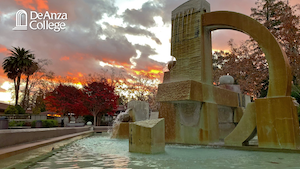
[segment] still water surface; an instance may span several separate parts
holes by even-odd
[[[216,169],[283,169],[287,168],[294,169],[300,169],[300,154],[248,151],[232,150],[202,146],[194,146],[166,145],[165,150],[167,151],[164,154],[150,155],[135,153],[129,153],[128,150],[129,149],[128,140],[108,139],[110,138],[99,135],[95,135],[93,136],[76,141],[47,159],[38,163],[30,168],[37,169],[77,169],[81,168],[86,169],[125,169],[129,168],[136,169]]]

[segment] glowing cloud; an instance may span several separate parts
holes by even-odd
[[[12,86],[13,88],[13,84],[8,82],[9,81],[5,81],[2,85],[1,88],[5,90],[9,90]]]
[[[36,0],[38,10],[41,11],[43,9],[48,10],[49,9],[48,5],[48,1],[46,0]]]
[[[150,71],[140,70],[134,70],[134,72],[136,75],[140,75],[145,76],[152,79],[160,79],[162,77],[163,73],[163,72],[164,71],[160,70],[151,69]]]
[[[7,52],[7,48],[4,46],[0,44],[0,53],[4,53]]]
[[[22,5],[24,8],[28,8],[32,10],[36,10],[37,9],[38,11],[47,10],[49,9],[48,5],[48,1],[46,0],[15,0],[17,4]],[[36,6],[38,7],[33,7]]]
[[[63,57],[62,58],[61,56],[60,61],[66,61],[70,59],[69,57],[65,56]]]
[[[36,7],[32,6],[33,2],[33,0],[14,0],[18,3],[17,4],[21,5],[26,8],[28,8],[32,10],[35,10],[35,8]]]
[[[99,65],[103,67],[107,66],[112,67],[120,68],[124,68],[124,66],[122,65],[118,65],[114,63],[112,63],[112,64],[101,61],[99,61]],[[127,67],[126,65],[125,67]]]

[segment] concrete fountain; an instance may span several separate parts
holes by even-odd
[[[299,130],[299,125],[296,108],[290,95],[291,91],[291,72],[286,55],[279,44],[269,31],[262,25],[253,19],[245,15],[233,12],[225,11],[210,12],[210,4],[205,0],[189,0],[172,11],[172,26],[171,55],[175,57],[176,61],[172,62],[168,65],[169,71],[164,73],[164,78],[163,83],[158,86],[157,101],[161,102],[159,113],[159,118],[164,118],[165,128],[157,131],[165,131],[165,143],[196,144],[207,145],[222,141],[228,146],[244,146],[248,145],[250,140],[257,134],[258,138],[258,146],[262,148],[298,149],[300,145]],[[239,87],[233,84],[233,78],[229,76],[220,77],[220,86],[214,86],[212,79],[212,56],[211,31],[219,29],[231,29],[243,32],[249,35],[258,42],[264,52],[269,65],[269,88],[267,98],[257,99],[252,103],[249,96],[241,94]],[[121,124],[126,126],[126,138],[129,137],[130,145],[139,144],[133,141],[136,137],[141,142],[141,140],[148,140],[146,144],[151,144],[150,138],[159,137],[158,133],[144,138],[139,136],[144,135],[141,129],[137,130],[136,128],[155,128],[154,122],[149,122],[145,119],[140,119],[145,121],[131,124],[127,123]],[[134,114],[139,114],[137,109],[132,106]],[[139,152],[143,152],[141,148]]]
[[[157,100],[162,103],[159,112],[159,118],[165,118],[166,123],[165,134],[167,143],[198,144],[210,144],[218,141],[224,137],[225,145],[236,146],[248,145],[248,141],[254,136],[257,130],[258,142],[258,146],[262,148],[298,149],[300,145],[299,138],[299,125],[296,108],[290,96],[291,90],[291,70],[286,55],[279,44],[270,32],[262,25],[253,19],[245,15],[233,12],[225,11],[210,12],[210,4],[205,0],[189,0],[172,11],[172,26],[171,55],[175,57],[177,61],[169,65],[170,71],[165,73],[163,83],[159,85],[158,89]],[[212,58],[211,31],[219,29],[233,29],[247,34],[257,41],[264,52],[269,65],[269,88],[267,98],[256,99],[254,103],[247,104],[245,97],[238,92],[225,87],[219,87],[213,86],[212,75]],[[233,110],[233,115],[236,120],[237,125],[226,137],[220,125],[220,107],[226,109],[228,108]],[[243,104],[246,108],[243,112]]]
[[[93,167],[98,168],[193,168],[275,168],[286,168],[290,167],[299,168],[300,148],[299,125],[296,108],[290,95],[291,91],[291,71],[285,54],[276,40],[266,28],[251,18],[239,13],[224,11],[210,12],[210,4],[205,0],[190,0],[177,7],[172,13],[172,28],[171,53],[177,60],[169,64],[169,71],[165,72],[163,83],[158,86],[157,100],[161,103],[159,111],[159,118],[149,120],[149,109],[145,103],[137,102],[130,103],[126,112],[120,116],[121,120],[114,127],[113,138],[127,138],[125,139],[111,139],[107,137],[97,135],[80,140],[63,149],[44,161],[36,164],[31,168],[64,168],[68,167],[83,168]],[[217,29],[232,29],[246,33],[259,43],[265,54],[269,67],[269,90],[266,98],[257,99],[253,102],[246,96],[241,94],[238,86],[234,85],[231,77],[226,76],[220,78],[220,86],[212,85],[211,31]],[[209,146],[223,140],[226,147],[232,146],[236,149],[246,149],[240,148],[248,145],[249,141],[257,132],[258,139],[258,147],[249,147],[244,151],[225,149],[221,147]],[[253,150],[273,151],[271,152],[249,151]],[[181,146],[167,143],[185,144]],[[291,151],[296,153],[286,153]],[[153,155],[148,154],[160,153]]]
[[[290,95],[291,91],[291,71],[285,54],[276,40],[266,28],[251,18],[239,13],[224,11],[210,12],[210,4],[205,0],[190,0],[177,7],[172,13],[172,28],[171,53],[177,60],[169,64],[169,71],[165,72],[163,83],[158,86],[157,100],[161,103],[159,111],[159,119],[149,120],[147,116],[147,109],[140,107],[138,102],[129,105],[127,112],[122,115],[124,120],[114,127],[114,138],[127,138],[125,139],[112,139],[101,136],[96,136],[78,141],[50,158],[44,163],[37,164],[34,168],[40,168],[45,167],[60,168],[68,166],[88,167],[137,168],[229,168],[275,168],[283,168],[292,167],[297,168],[300,155],[296,153],[290,154],[281,152],[299,152],[300,141],[299,136],[299,125],[296,108]],[[221,85],[215,87],[212,83],[211,32],[217,29],[231,29],[240,31],[249,35],[258,42],[264,52],[269,64],[269,88],[267,97],[251,102],[250,98],[240,93],[239,87],[233,84],[232,78],[227,76],[220,78]],[[235,150],[212,146],[207,146],[223,140],[226,147],[234,146],[235,149],[246,149],[240,148],[248,145],[249,141],[257,132],[258,139],[258,147],[250,147],[244,151]],[[248,151],[253,149],[266,151],[270,150],[275,152]],[[139,119],[137,114],[143,114],[145,118]],[[165,144],[166,143],[185,144],[183,145]],[[152,156],[148,153],[160,153]]]

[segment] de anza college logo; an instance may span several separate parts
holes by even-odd
[[[28,21],[28,15],[26,11],[24,10],[18,10],[16,14],[16,26],[11,30],[18,31],[23,31],[28,29],[28,25],[31,30],[51,30],[55,32],[59,32],[66,29],[66,23],[63,21],[67,20],[67,13],[51,13],[47,11],[44,13],[42,13],[34,11],[30,11],[30,16]]]

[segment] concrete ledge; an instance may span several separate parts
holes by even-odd
[[[6,158],[28,151],[34,149],[51,144],[57,142],[75,137],[82,135],[86,135],[88,136],[92,134],[94,132],[92,131],[86,131],[78,133],[77,133],[53,138],[37,142],[31,143],[19,144],[19,145],[3,148],[0,149],[0,160]]]
[[[149,120],[134,122],[129,124],[129,152],[144,153],[148,154],[163,153],[165,152],[165,122],[163,118],[159,119]]]
[[[239,107],[239,104],[238,93],[225,89],[220,88],[210,85],[204,84],[200,82],[192,80],[189,80],[185,81],[181,81],[166,83],[159,84],[158,88],[157,99],[158,102],[167,102],[188,101],[192,101],[207,102],[213,93],[213,95],[217,104],[220,105],[232,107]],[[207,92],[210,91],[212,92]]]
[[[85,125],[85,123],[67,123],[66,126],[69,127],[84,127]]]
[[[0,130],[0,148],[11,146],[19,144],[33,142],[41,140],[45,140],[45,139],[57,137],[66,135],[71,134],[82,132],[90,130],[90,127],[68,127],[64,128],[45,128],[25,129],[16,129]]]
[[[95,133],[96,132],[107,132],[107,131],[112,129],[112,126],[95,126],[93,128]]]

